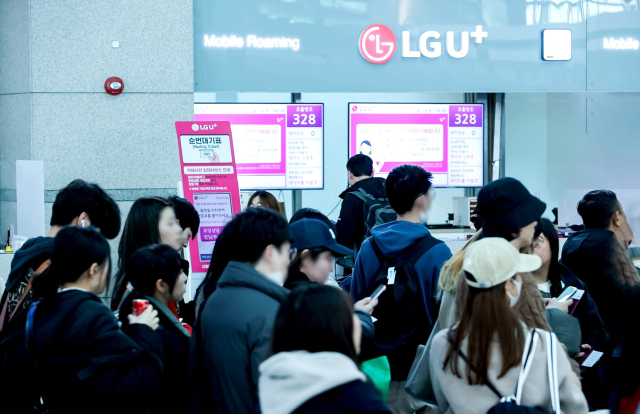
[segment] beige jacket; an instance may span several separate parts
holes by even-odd
[[[443,365],[449,343],[447,337],[450,329],[444,329],[435,336],[432,345],[430,356],[431,376],[440,411],[458,414],[485,413],[492,407],[499,402],[499,398],[486,386],[469,385],[465,375],[466,364],[461,358],[457,358],[458,366],[463,378],[453,375],[449,368],[443,370]],[[542,336],[533,355],[533,364],[524,384],[521,404],[525,406],[538,407],[551,411],[551,402],[547,367],[546,346],[547,336]],[[557,349],[558,378],[561,410],[565,414],[579,414],[588,412],[588,406],[578,380],[571,368],[566,352],[558,344]],[[497,379],[501,369],[500,349],[497,343],[492,347],[489,377],[491,382],[503,396],[510,396],[515,392],[520,370],[520,366],[510,369],[504,377]],[[461,347],[462,352],[467,354],[468,344],[466,338]]]

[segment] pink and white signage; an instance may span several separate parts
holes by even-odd
[[[349,155],[362,154],[370,156],[374,163],[374,175],[386,177],[392,169],[400,165],[409,164],[421,166],[434,175],[433,182],[437,187],[481,187],[483,183],[483,106],[478,104],[399,104],[349,103]]]
[[[221,121],[190,121],[186,122],[175,122],[180,156],[181,173],[184,192],[184,197],[192,203],[198,212],[200,219],[200,226],[196,242],[189,243],[190,249],[191,265],[193,272],[206,272],[209,266],[214,245],[223,228],[241,208],[237,173],[231,129],[229,122]]]
[[[319,104],[195,104],[194,120],[198,121],[223,120],[230,122],[234,137],[236,162],[239,182],[242,189],[310,189],[323,188],[323,106]]]

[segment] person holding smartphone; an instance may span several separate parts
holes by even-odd
[[[566,289],[575,288],[576,290],[568,301],[577,299],[578,303],[572,315],[579,320],[582,336],[581,342],[582,346],[580,357],[591,350],[603,351],[606,349],[607,331],[599,313],[597,305],[589,293],[587,286],[570,270],[558,261],[559,253],[559,242],[556,229],[551,221],[543,218],[541,222],[541,232],[534,242],[534,253],[542,259],[542,266],[532,274],[544,298],[557,298],[562,301],[562,296]],[[586,369],[583,375],[583,386],[584,392],[590,404],[596,408],[606,408],[607,398],[602,392],[603,375],[600,364],[594,367]],[[579,291],[583,291],[582,297],[578,299],[575,294]]]

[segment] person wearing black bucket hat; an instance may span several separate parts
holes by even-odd
[[[283,287],[293,289],[305,283],[312,282],[324,284],[333,270],[334,259],[346,256],[353,253],[353,251],[339,244],[336,240],[334,231],[325,223],[317,219],[303,219],[290,224],[290,230],[294,241],[292,247],[298,251],[290,266],[288,278]]]
[[[484,237],[501,237],[509,241],[518,249],[531,245],[534,238],[535,228],[546,208],[546,204],[531,194],[522,183],[513,178],[505,177],[492,182],[482,188],[478,196],[478,208],[481,218]]]

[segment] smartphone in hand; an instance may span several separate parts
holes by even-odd
[[[382,284],[384,285],[379,286],[372,294],[371,297],[370,295],[372,301],[378,298],[386,289],[386,285]]]

